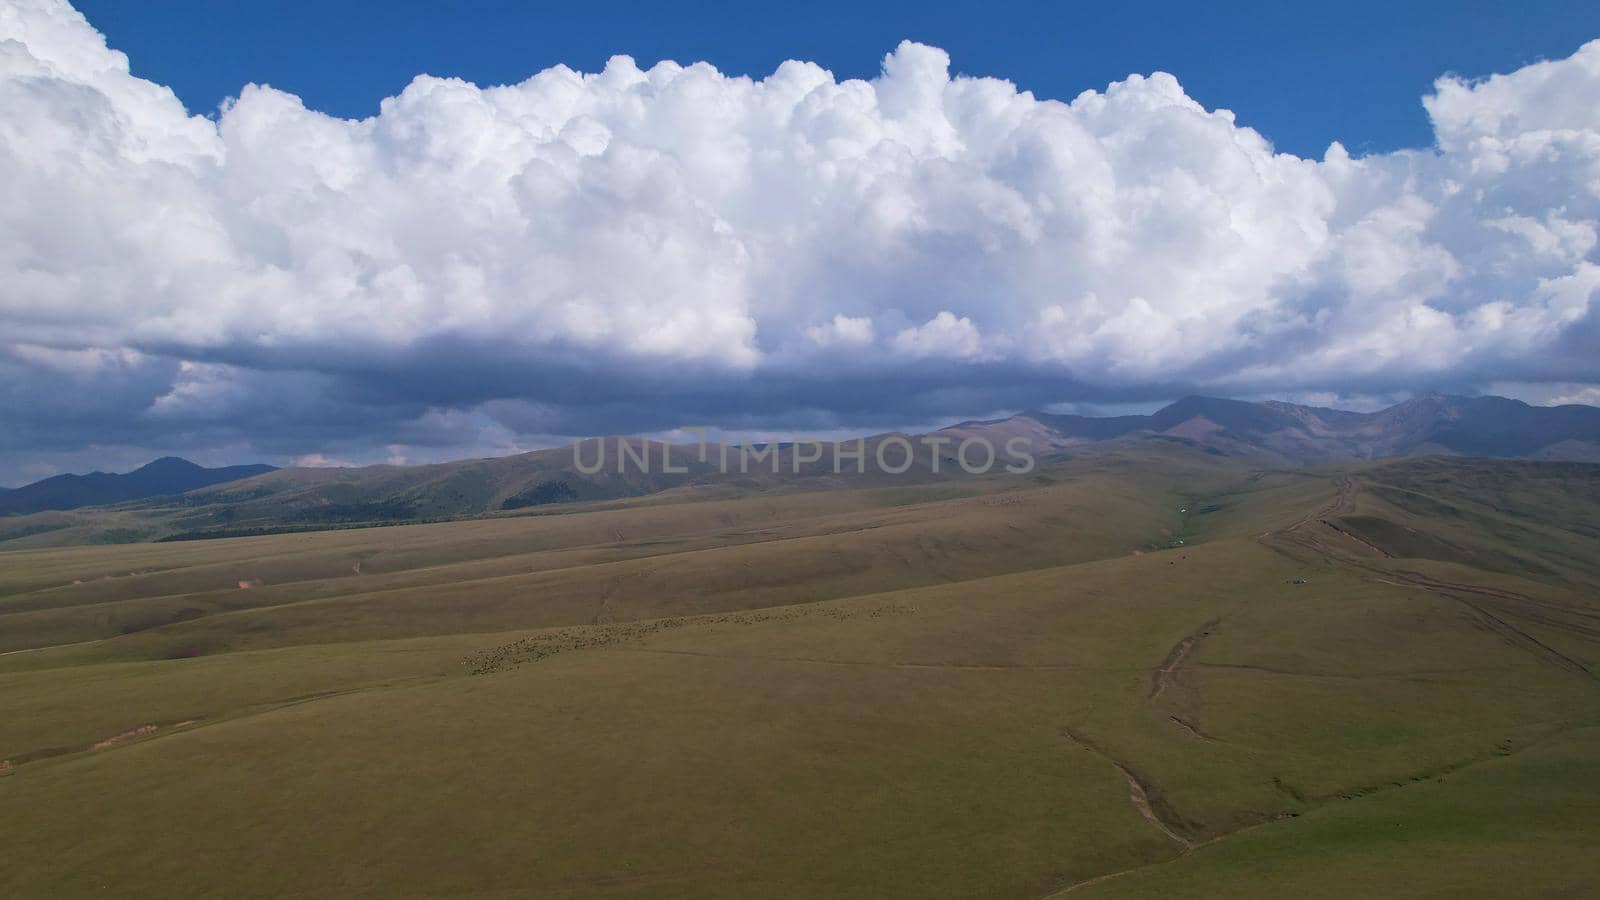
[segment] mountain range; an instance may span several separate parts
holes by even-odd
[[[796,462],[794,445],[778,445],[776,466],[764,460],[742,471],[701,460],[699,446],[630,441],[653,461],[648,473],[631,464],[619,473],[617,442],[605,440],[605,464],[598,472],[580,470],[570,445],[503,457],[422,465],[277,469],[262,465],[206,469],[180,459],[164,458],[126,475],[59,476],[0,495],[0,512],[14,513],[0,524],[0,542],[9,547],[80,543],[203,538],[531,512],[562,503],[615,501],[672,491],[704,497],[725,497],[765,491],[852,486],[930,484],[963,477],[955,448],[968,437],[984,437],[1006,462],[1007,441],[1021,437],[1042,466],[1067,458],[1143,448],[1246,459],[1272,469],[1407,456],[1438,455],[1600,462],[1600,408],[1578,405],[1539,407],[1503,398],[1433,395],[1418,397],[1377,412],[1363,413],[1269,401],[1253,402],[1197,396],[1184,398],[1149,415],[1092,417],[1033,411],[1001,419],[964,422],[927,436],[948,438],[937,459],[920,445],[910,470],[890,475],[869,462],[865,475],[835,473],[831,451]],[[900,437],[917,444],[914,434],[865,437],[866,458],[873,461],[879,446]],[[675,471],[664,471],[663,458],[670,460]]]
[[[979,433],[989,430],[1031,435],[1057,448],[1085,447],[1110,442],[1146,439],[1176,440],[1221,453],[1292,466],[1422,455],[1442,455],[1600,462],[1600,408],[1583,405],[1543,407],[1495,396],[1469,397],[1429,394],[1371,413],[1304,406],[1278,401],[1253,402],[1198,396],[1186,397],[1150,415],[1092,417],[1031,412],[1001,420],[963,423],[950,430]]]

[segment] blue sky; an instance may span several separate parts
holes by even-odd
[[[1455,2],[1223,3],[994,2],[961,4],[814,2],[791,4],[682,2],[579,3],[278,0],[267,4],[220,0],[83,0],[77,5],[113,45],[131,55],[134,74],[171,86],[193,112],[208,112],[249,82],[265,83],[301,96],[310,107],[343,117],[373,116],[379,100],[398,92],[418,73],[460,77],[483,85],[513,83],[556,63],[596,72],[612,54],[632,54],[643,67],[658,60],[709,61],[726,73],[762,77],[788,58],[816,61],[842,78],[874,76],[883,55],[906,37],[948,50],[955,72],[1006,78],[1042,98],[1067,99],[1133,74],[1164,70],[1176,75],[1189,95],[1209,107],[1227,107],[1285,151],[1316,158],[1336,139],[1356,154],[1428,145],[1432,138],[1419,98],[1444,72],[1473,77],[1514,70],[1540,58],[1563,58],[1600,32],[1600,3],[1565,0],[1515,3],[1462,0]]]

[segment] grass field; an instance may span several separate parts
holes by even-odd
[[[947,484],[702,496],[692,491],[533,516],[205,541],[0,552],[0,892],[7,896],[959,897],[1144,896],[1597,896],[1600,872],[1600,466],[1433,459],[1274,472],[1181,449],[1148,449]]]

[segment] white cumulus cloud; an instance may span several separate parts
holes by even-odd
[[[1424,100],[1437,146],[1356,159],[1335,143],[1320,161],[1280,153],[1225,109],[1206,110],[1169,74],[1138,75],[1060,103],[991,78],[952,77],[944,51],[907,41],[887,55],[877,79],[840,81],[816,64],[787,61],[764,79],[725,76],[709,65],[613,59],[597,74],[556,67],[497,88],[421,75],[367,120],[336,119],[270,86],[247,85],[211,119],[191,115],[168,89],[137,78],[84,18],[60,0],[0,0],[0,367],[27,383],[73,390],[90,364],[102,382],[125,371],[137,403],[117,420],[131,433],[179,418],[248,441],[262,406],[293,386],[287,421],[313,450],[319,423],[371,428],[374,447],[443,409],[481,417],[488,404],[518,404],[547,433],[592,425],[603,410],[617,428],[657,429],[714,416],[805,414],[861,421],[960,396],[980,411],[1015,403],[1125,396],[1155,384],[1227,391],[1392,391],[1411,383],[1600,382],[1600,44],[1480,82],[1442,78]],[[44,444],[52,426],[28,404],[28,390],[6,399],[8,417],[37,420],[9,440]]]

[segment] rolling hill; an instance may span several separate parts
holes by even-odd
[[[205,541],[7,551],[0,572],[0,840],[8,849],[0,889],[6,896],[330,896],[750,897],[1587,896],[1600,877],[1592,839],[1600,770],[1599,465],[1425,457],[1287,470],[1158,439],[1044,463],[1029,474],[712,495],[676,489],[603,503],[556,503],[537,515]]]
[[[487,515],[541,514],[556,506],[598,504],[652,495],[707,498],[834,487],[926,484],[964,477],[952,448],[946,448],[936,472],[932,453],[919,444],[905,471],[900,471],[902,447],[885,451],[893,473],[878,470],[875,450],[886,442],[915,443],[917,436],[881,435],[863,439],[864,462],[857,473],[854,462],[841,460],[842,474],[835,473],[832,449],[826,447],[818,458],[797,460],[794,446],[773,446],[769,455],[739,463],[738,448],[727,448],[726,470],[714,444],[702,462],[699,448],[632,439],[605,439],[603,446],[590,439],[580,461],[571,445],[504,457],[414,466],[285,469],[167,497],[101,508],[42,513],[0,520],[0,546],[31,546],[202,538],[440,520]],[[598,472],[581,471],[578,463],[601,462]],[[649,459],[648,472],[636,460]]]
[[[262,464],[207,468],[177,457],[162,457],[126,474],[92,473],[86,475],[66,474],[54,476],[18,488],[0,492],[0,515],[22,515],[49,510],[68,510],[88,506],[108,505],[157,496],[177,494],[203,487],[247,478],[275,471],[275,467]]]
[[[627,455],[616,438],[586,440],[580,459],[571,445],[504,457],[412,466],[275,470],[239,478],[252,467],[210,471],[166,459],[148,466],[222,481],[177,495],[168,480],[158,496],[102,508],[49,511],[0,520],[0,548],[205,538],[505,515],[545,514],[560,506],[610,503],[646,496],[711,499],[787,491],[958,482],[971,477],[960,466],[959,444],[980,437],[997,450],[996,467],[1020,461],[1006,452],[1009,441],[1022,440],[1038,460],[1110,454],[1142,445],[1180,447],[1268,466],[1289,467],[1419,455],[1442,455],[1600,461],[1600,409],[1586,406],[1535,407],[1505,398],[1428,395],[1378,412],[1359,413],[1268,402],[1263,403],[1190,396],[1149,415],[1100,418],[1029,413],[998,420],[962,423],[925,436],[885,434],[863,438],[864,464],[842,460],[837,474],[832,446],[810,460],[792,445],[773,445],[770,455],[739,463],[738,449],[709,448],[703,460],[699,448],[626,438]],[[891,446],[899,440],[916,448],[904,472],[898,471],[903,449]],[[23,504],[25,497],[0,496],[0,509]]]
[[[1370,414],[1305,406],[1276,401],[1252,402],[1195,396],[1184,398],[1152,414],[1101,418],[1031,412],[1010,419],[964,423],[956,429],[975,435],[994,428],[1009,433],[1032,429],[1056,447],[1090,451],[1098,445],[1115,446],[1134,440],[1174,440],[1217,452],[1292,466],[1418,455],[1446,455],[1600,462],[1600,408],[1582,405],[1540,407],[1501,397],[1465,397],[1428,394]]]

